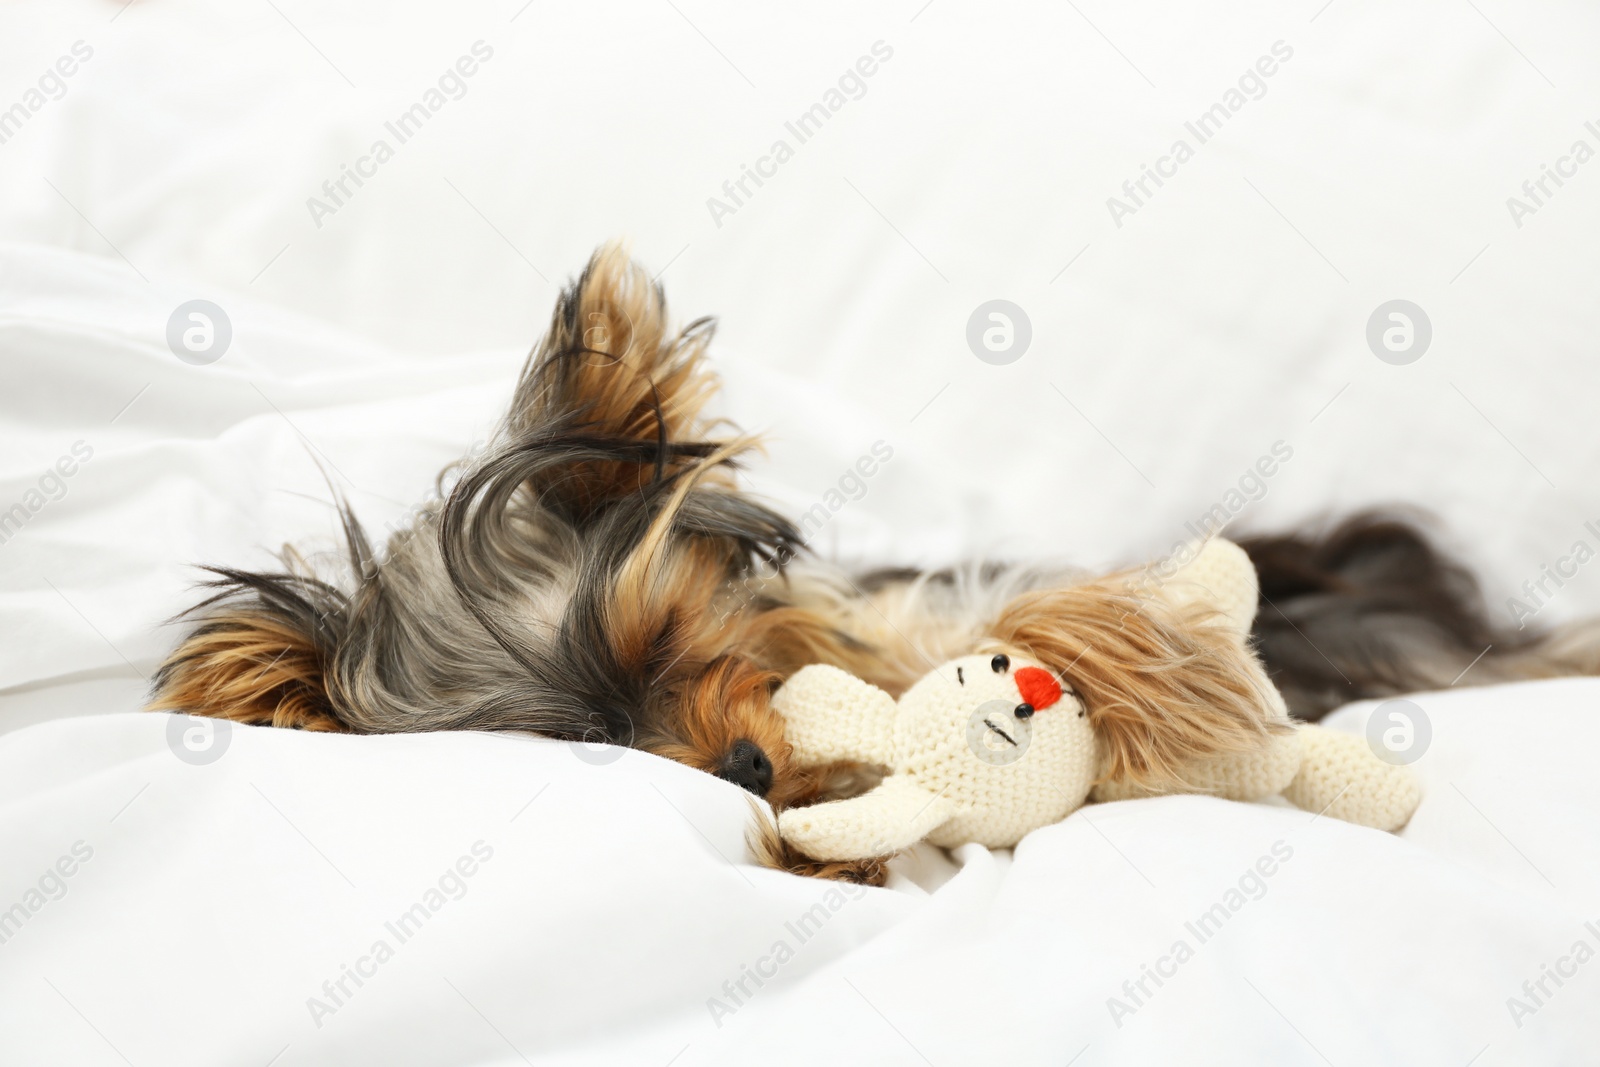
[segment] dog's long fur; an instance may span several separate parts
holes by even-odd
[[[1600,620],[1583,621],[1551,630],[1517,629],[1493,623],[1473,574],[1437,548],[1421,530],[1425,517],[1413,513],[1368,511],[1321,530],[1240,539],[1260,574],[1260,601],[1253,635],[1271,674],[1295,715],[1312,722],[1347,702],[1461,685],[1600,673]]]
[[[549,330],[520,375],[510,412],[484,454],[461,470],[449,494],[394,537],[379,560],[349,509],[341,504],[353,581],[343,589],[310,574],[292,552],[276,574],[215,568],[214,594],[193,613],[199,624],[159,670],[152,707],[216,715],[246,722],[370,733],[459,729],[523,730],[558,738],[629,744],[729,776],[763,776],[731,764],[738,741],[752,742],[770,764],[775,800],[783,801],[801,782],[788,766],[781,724],[766,705],[778,677],[738,646],[736,631],[719,625],[713,603],[759,562],[795,554],[799,536],[789,521],[734,490],[725,470],[750,443],[736,436],[717,438],[699,413],[714,384],[702,365],[711,327],[704,319],[669,333],[662,293],[616,248],[603,249],[559,301]]]
[[[1205,619],[1139,594],[1129,574],[1088,581],[1055,569],[978,565],[949,571],[848,573],[805,557],[795,525],[737,489],[730,469],[753,442],[701,415],[716,384],[705,366],[710,320],[671,331],[661,290],[615,246],[602,248],[559,300],[548,331],[523,368],[506,418],[484,453],[441,476],[442,497],[376,554],[348,506],[339,502],[349,554],[347,580],[317,575],[290,549],[276,573],[212,567],[211,595],[189,613],[190,630],[157,673],[151,707],[284,727],[369,733],[466,729],[529,731],[556,738],[628,744],[725,777],[781,806],[811,801],[854,768],[812,777],[796,768],[769,696],[783,678],[808,662],[833,663],[897,695],[935,664],[979,648],[1013,652],[1043,661],[1081,694],[1110,753],[1109,774],[1152,788],[1179,782],[1183,764],[1265,743],[1264,706],[1250,651]],[[1325,538],[1262,538],[1245,543],[1262,574],[1263,605],[1257,635],[1268,667],[1298,713],[1311,718],[1346,700],[1435,685],[1494,638],[1461,575],[1408,527],[1365,516]],[[1483,657],[1473,681],[1586,670],[1595,642],[1520,642]],[[879,882],[882,863],[816,864],[767,835],[754,842],[765,862],[802,873]]]

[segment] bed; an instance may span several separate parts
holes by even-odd
[[[203,563],[263,566],[283,543],[332,552],[331,479],[374,533],[400,528],[445,464],[482,445],[561,283],[602,239],[629,235],[682,317],[719,314],[720,410],[770,439],[746,484],[793,514],[817,513],[811,547],[844,560],[937,564],[977,554],[1108,566],[1154,558],[1220,507],[1234,530],[1277,528],[1396,499],[1437,513],[1446,543],[1480,570],[1492,611],[1554,625],[1600,611],[1600,586],[1573,549],[1595,545],[1593,397],[1599,203],[1573,142],[1589,142],[1600,14],[1566,5],[1379,10],[1353,5],[1074,6],[829,5],[781,15],[714,3],[621,5],[605,12],[532,5],[83,3],[8,8],[0,48],[0,281],[0,1062],[45,1064],[692,1064],[725,1062],[1471,1064],[1586,1063],[1600,1038],[1600,784],[1600,680],[1568,679],[1411,695],[1432,735],[1415,767],[1427,796],[1403,833],[1386,836],[1280,805],[1181,797],[1095,805],[1005,851],[917,849],[881,890],[797,879],[752,865],[747,795],[715,778],[637,752],[476,733],[364,739],[201,724],[137,710]],[[1032,342],[1007,364],[974,357],[968,319],[996,298],[1023,309]],[[1367,339],[1375,310],[1399,299],[1425,310],[1432,339],[1415,360],[1385,360]],[[221,308],[229,341],[215,359],[180,359],[187,305]],[[1353,704],[1327,723],[1361,734],[1378,708]],[[872,478],[841,482],[860,456],[888,451]]]

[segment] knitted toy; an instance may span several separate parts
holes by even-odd
[[[848,860],[887,855],[924,839],[945,848],[968,842],[1009,848],[1033,830],[1059,821],[1085,803],[1184,790],[1249,801],[1280,793],[1298,807],[1387,831],[1403,827],[1420,801],[1420,790],[1408,770],[1378,760],[1363,738],[1290,722],[1282,699],[1244,646],[1257,600],[1255,571],[1243,551],[1226,541],[1213,540],[1154,594],[1177,606],[1210,606],[1235,638],[1262,696],[1258,739],[1249,746],[1185,768],[1181,786],[1153,787],[1111,774],[1106,743],[1086,702],[1052,672],[1029,659],[1003,653],[964,656],[937,667],[898,699],[838,668],[817,664],[798,671],[775,695],[774,704],[786,718],[788,739],[803,766],[849,761],[887,768],[881,784],[861,796],[786,810],[779,815],[779,834],[802,852],[818,860]],[[1181,718],[1184,708],[1163,710]]]

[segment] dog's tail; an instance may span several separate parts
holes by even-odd
[[[1497,624],[1489,614],[1478,583],[1469,570],[1437,547],[1422,529],[1422,519],[1412,515],[1371,511],[1354,515],[1325,531],[1240,538],[1260,576],[1260,600],[1252,635],[1270,674],[1295,716],[1313,722],[1346,702],[1470,684],[1600,673],[1600,619],[1543,631]]]

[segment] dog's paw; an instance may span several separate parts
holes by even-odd
[[[795,851],[792,860],[781,868],[794,874],[870,886],[881,887],[887,882],[889,857],[883,857],[844,861],[826,861],[812,860]]]
[[[751,800],[754,822],[747,836],[747,844],[757,863],[764,867],[807,877],[820,878],[870,886],[883,886],[887,880],[889,855],[843,860],[819,860],[807,855],[779,833],[778,826],[764,808]]]

